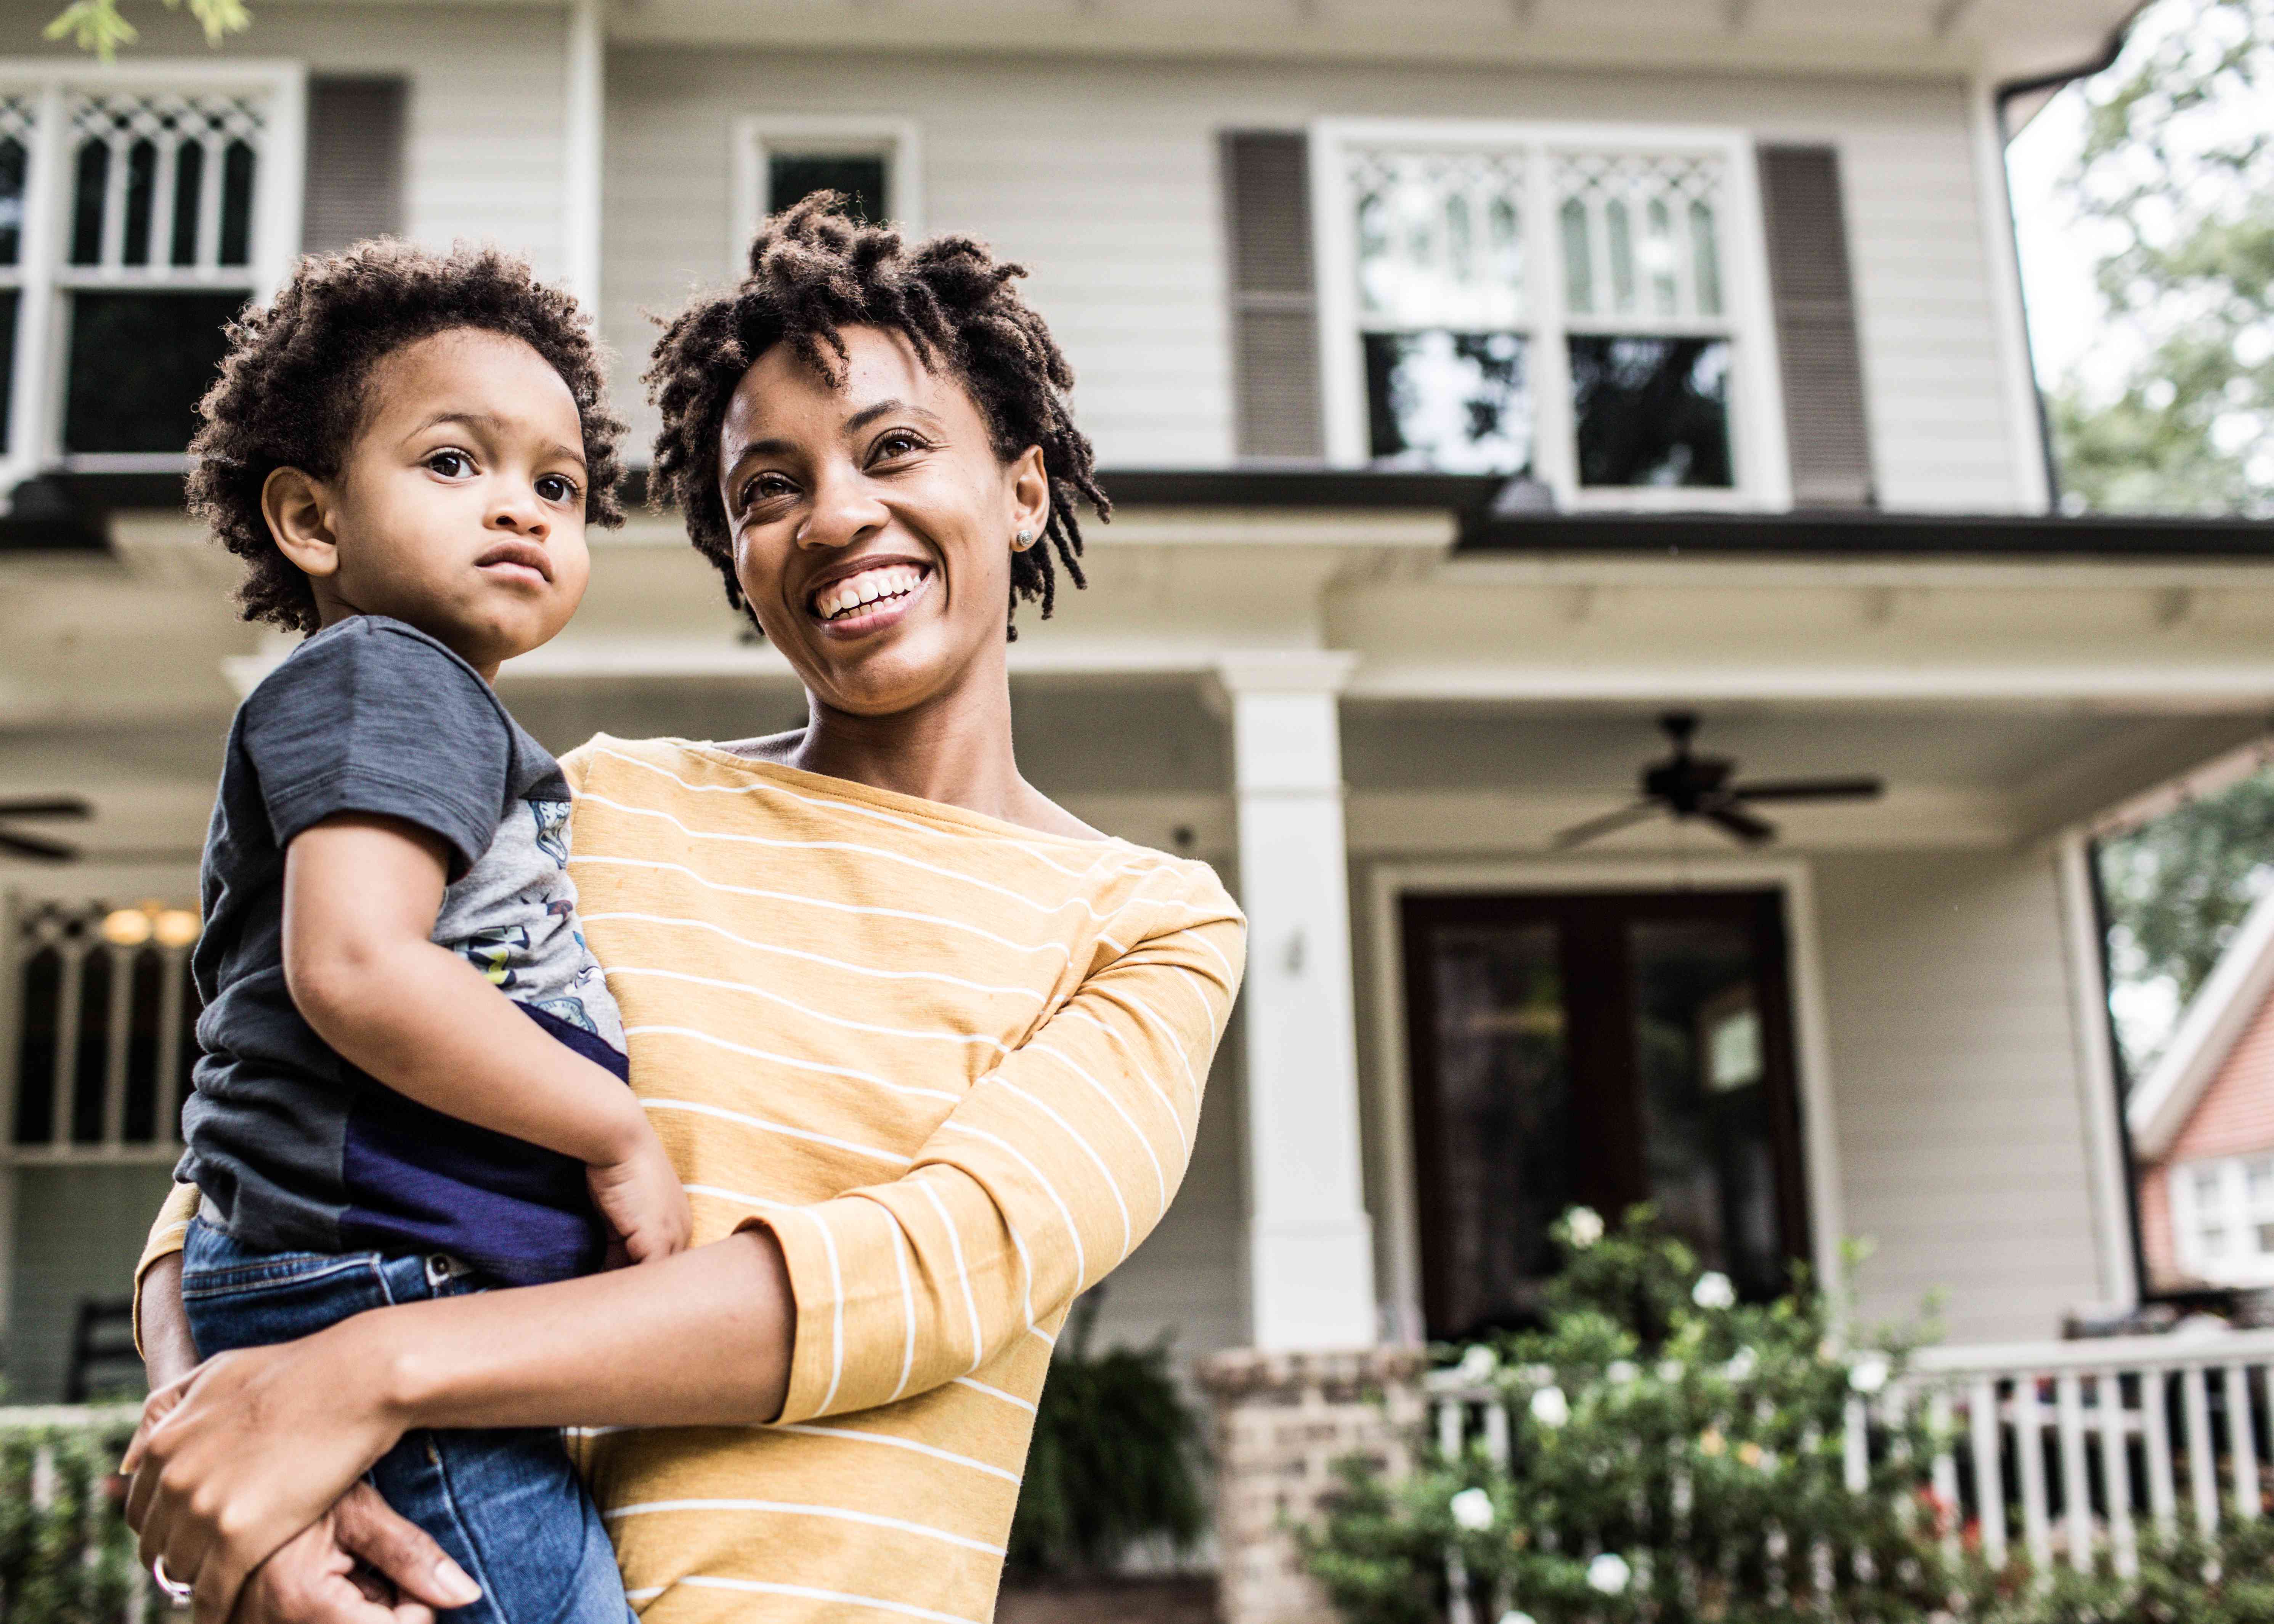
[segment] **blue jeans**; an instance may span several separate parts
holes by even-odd
[[[457,1624],[625,1624],[632,1616],[605,1525],[569,1462],[559,1433],[550,1429],[418,1431],[408,1434],[371,1470],[370,1479],[391,1507],[434,1538],[484,1590],[480,1601],[441,1615]],[[485,1278],[445,1257],[255,1252],[198,1220],[189,1229],[184,1249],[183,1298],[200,1356],[297,1339],[371,1308],[484,1290]]]

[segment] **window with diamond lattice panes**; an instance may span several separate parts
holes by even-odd
[[[1732,435],[1743,300],[1736,296],[1729,243],[1736,136],[1674,132],[1660,148],[1649,135],[1547,126],[1359,124],[1323,127],[1332,152],[1321,171],[1341,187],[1352,348],[1337,360],[1329,333],[1327,363],[1336,454],[1382,466],[1527,476],[1567,498],[1670,490],[1738,492]]]
[[[1574,153],[1558,155],[1554,173],[1567,328],[1566,348],[1577,481],[1583,487],[1658,486],[1728,487],[1734,484],[1729,428],[1730,354],[1720,229],[1726,167],[1717,156]]]
[[[193,409],[224,352],[223,326],[250,295],[256,173],[266,125],[264,99],[255,94],[139,92],[77,94],[71,99],[71,213],[65,280],[70,290],[62,441],[66,454],[161,454],[182,450],[193,427]]]
[[[1535,429],[1526,361],[1521,155],[1490,152],[1359,151],[1352,154],[1350,178],[1355,207],[1359,291],[1371,456],[1386,465],[1517,474],[1531,470]]]
[[[5,365],[5,455],[14,477],[52,465],[104,471],[177,470],[194,425],[193,410],[224,350],[223,326],[279,273],[297,240],[297,196],[301,79],[290,69],[190,69],[177,81],[70,64],[0,80],[0,365]]]

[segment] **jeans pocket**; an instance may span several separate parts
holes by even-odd
[[[236,1348],[274,1344],[315,1333],[366,1309],[387,1305],[389,1298],[380,1274],[380,1259],[373,1253],[260,1252],[195,1222],[185,1242],[182,1296],[200,1355],[205,1357]]]

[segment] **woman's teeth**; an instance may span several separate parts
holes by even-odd
[[[922,571],[909,566],[891,566],[868,570],[828,584],[814,596],[814,611],[824,620],[840,620],[877,601],[900,598],[914,590],[922,579]]]

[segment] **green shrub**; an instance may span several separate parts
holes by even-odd
[[[1189,1548],[1206,1525],[1207,1509],[1195,1468],[1199,1447],[1199,1425],[1170,1375],[1167,1338],[1142,1350],[1117,1349],[1093,1356],[1088,1346],[1103,1294],[1094,1290],[1076,1306],[1055,1357],[1038,1406],[1034,1438],[1009,1544],[1009,1567],[1024,1575],[1110,1569],[1133,1544],[1163,1538],[1179,1551]]]
[[[1805,1618],[1876,1624],[2274,1624],[2274,1536],[2263,1522],[2228,1527],[2215,1539],[2145,1540],[2139,1575],[2030,1574],[2024,1556],[1993,1572],[1928,1485],[1936,1444],[1923,1404],[1874,1421],[1862,1492],[1851,1486],[1846,1437],[1851,1410],[1901,1377],[1911,1351],[1929,1335],[1923,1320],[1846,1338],[1830,1304],[1803,1276],[1776,1303],[1747,1305],[1638,1207],[1617,1234],[1578,1209],[1556,1229],[1566,1267],[1549,1289],[1545,1329],[1457,1350],[1470,1384],[1495,1391],[1511,1418],[1504,1465],[1480,1440],[1449,1456],[1417,1440],[1417,1466],[1396,1479],[1350,1460],[1321,1520],[1299,1532],[1308,1566],[1349,1624],[1436,1624],[1449,1611],[1448,1554],[1457,1557],[1476,1617],[1487,1624],[1759,1624]]]
[[[98,1420],[94,1426],[11,1426],[0,1431],[0,1624],[123,1624],[132,1598],[140,1594],[139,1617],[157,1618],[165,1611],[153,1587],[140,1582],[134,1537],[103,1486],[130,1439],[139,1410],[127,1408],[88,1412]]]

